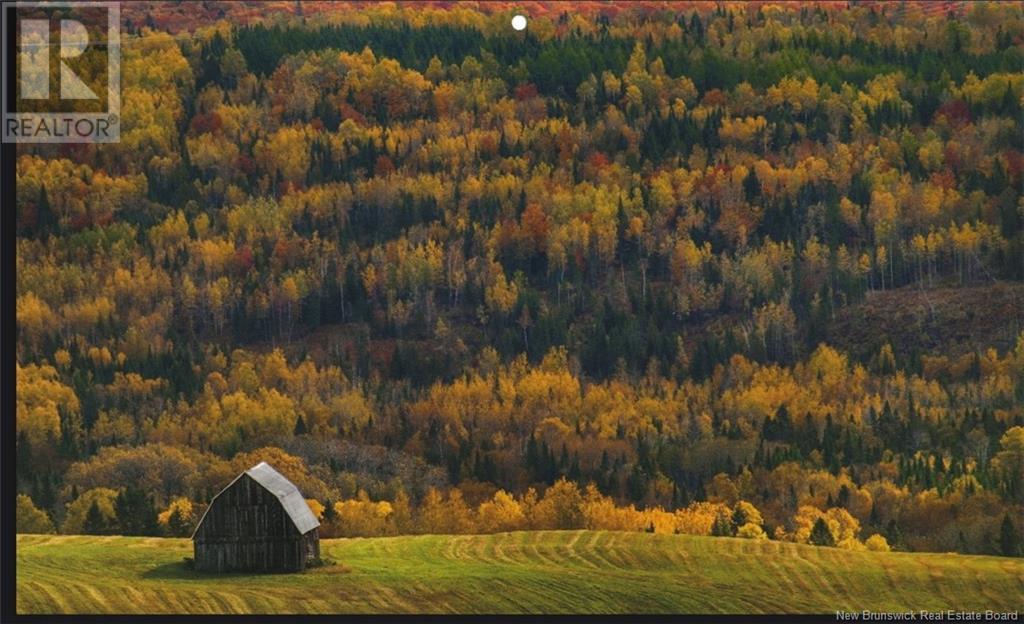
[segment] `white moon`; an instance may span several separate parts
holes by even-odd
[[[511,24],[514,30],[520,31],[524,30],[527,26],[527,20],[525,16],[521,15],[516,15],[511,19]]]

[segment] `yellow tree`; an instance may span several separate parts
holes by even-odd
[[[32,364],[22,367],[16,363],[16,423],[18,434],[24,434],[33,448],[40,449],[52,446],[52,442],[60,439],[63,432],[74,438],[80,435],[80,406],[79,401],[73,390],[60,381],[56,369],[47,365],[39,366]],[[62,414],[68,416],[62,422]],[[69,427],[68,431],[64,432],[63,427]]]
[[[91,530],[87,522],[91,507],[95,505],[99,512],[106,527],[111,528],[116,527],[117,518],[114,506],[114,502],[118,494],[116,490],[101,487],[88,490],[67,505],[67,511],[61,532],[65,534],[81,534],[86,530]]]
[[[429,488],[419,507],[417,517],[417,533],[442,534],[447,532],[449,524],[442,494],[436,488]]]
[[[546,490],[543,497],[533,510],[531,524],[534,528],[545,529],[573,529],[582,528],[584,520],[583,511],[583,498],[576,484],[561,478]]]
[[[501,265],[496,262],[491,261],[491,280],[485,291],[485,301],[492,314],[503,316],[510,312],[518,299],[518,287],[515,283],[507,280]]]
[[[32,500],[29,496],[22,494],[18,494],[16,501],[16,532],[20,534],[44,534],[56,532],[53,523],[48,514],[44,511],[36,508]]]
[[[525,527],[525,517],[521,507],[514,497],[503,490],[499,490],[494,495],[492,499],[481,503],[477,511],[479,531],[487,533],[518,530]]]
[[[993,468],[1001,474],[1007,483],[1009,491],[1016,493],[1017,500],[1024,501],[1024,426],[1015,426],[1007,430],[1000,439],[1000,445],[1001,449],[992,460]]]

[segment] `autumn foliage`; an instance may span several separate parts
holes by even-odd
[[[812,542],[850,548],[1017,553],[1024,499],[1024,341],[1020,315],[1024,266],[1022,7],[1015,3],[977,3],[946,16],[920,5],[670,4],[588,3],[575,12],[540,4],[525,33],[508,29],[511,5],[314,4],[300,17],[294,3],[225,7],[222,20],[204,5],[187,17],[169,4],[150,14],[129,9],[122,63],[122,142],[100,146],[18,145],[16,202],[18,522],[27,531],[189,533],[212,495],[251,464],[267,460],[300,487],[331,536],[591,528]],[[893,299],[885,324],[862,320]],[[948,293],[980,293],[970,305]]]

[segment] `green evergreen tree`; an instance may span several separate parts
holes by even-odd
[[[712,530],[711,534],[714,536],[726,536],[730,537],[734,535],[734,527],[730,517],[725,511],[721,511],[717,516],[712,526]]]
[[[17,474],[23,477],[31,474],[32,458],[32,448],[26,432],[26,430],[18,431],[16,443],[16,464]]]
[[[90,535],[103,535],[109,533],[109,526],[96,501],[94,500],[87,511],[83,526],[84,533]]]
[[[175,507],[168,519],[168,532],[171,536],[178,537],[184,537],[188,536],[191,530],[189,524],[181,514],[179,508]]]
[[[732,526],[736,528],[741,527],[749,522],[748,514],[741,507],[737,506],[733,513],[731,518],[731,522]]]
[[[823,518],[818,518],[813,526],[808,543],[818,546],[834,547],[836,542],[834,536]]]
[[[1010,557],[1016,557],[1024,555],[1022,551],[1022,545],[1021,536],[1011,519],[1009,513],[1005,513],[1000,530],[1000,553],[1005,556]]]
[[[891,547],[895,550],[903,547],[903,539],[901,530],[897,522],[893,519],[890,519],[886,526],[885,536]]]
[[[45,185],[40,186],[40,193],[36,207],[37,221],[36,230],[41,238],[45,238],[47,234],[55,232],[59,223],[57,216],[54,212],[50,203]]]
[[[963,531],[962,529],[958,531],[958,535],[957,552],[965,554],[969,552],[968,548],[969,548]]]
[[[114,505],[117,525],[121,535],[131,535],[150,536],[159,534],[159,527],[157,519],[157,512],[152,497],[147,496],[143,490],[132,486],[128,486],[118,494]]]

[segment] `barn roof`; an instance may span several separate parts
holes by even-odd
[[[296,486],[266,462],[260,462],[237,477],[211,499],[210,503],[197,525],[192,537],[194,539],[200,528],[206,515],[213,506],[218,497],[244,475],[248,476],[258,483],[277,498],[299,532],[304,534],[320,525]]]
[[[300,533],[304,534],[320,525],[305,500],[295,485],[265,462],[261,462],[245,472],[248,475],[277,497]]]

